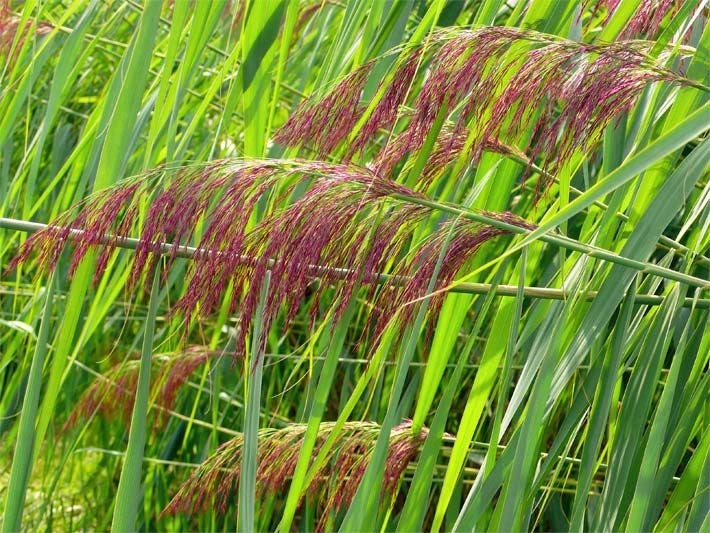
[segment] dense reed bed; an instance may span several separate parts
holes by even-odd
[[[710,349],[710,143],[710,38],[706,0],[410,0],[376,1],[218,0],[0,1],[0,505],[2,530],[223,531],[698,531],[710,529],[710,434],[707,417]]]

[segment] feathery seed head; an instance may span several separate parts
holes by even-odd
[[[127,428],[130,424],[139,373],[139,360],[131,359],[114,365],[105,375],[98,376],[83,393],[71,412],[61,431],[63,432],[75,427],[79,420],[89,419],[96,414],[105,420],[113,420],[117,414]],[[169,411],[174,405],[179,390],[196,369],[205,364],[209,359],[217,354],[202,347],[192,347],[178,354],[154,356],[153,375],[151,382],[151,397],[153,404],[159,408],[155,413],[154,424],[156,428],[164,426],[167,422]]]
[[[40,264],[53,269],[68,239],[76,244],[71,268],[75,268],[92,247],[101,247],[96,276],[100,276],[116,246],[134,232],[139,235],[129,279],[133,286],[154,268],[159,256],[169,244],[166,273],[183,246],[195,243],[183,294],[174,307],[189,316],[216,312],[226,294],[231,294],[228,312],[238,312],[242,332],[249,332],[266,276],[270,272],[270,282],[262,318],[265,335],[281,311],[284,315],[283,328],[289,326],[306,294],[313,290],[312,319],[325,290],[335,286],[336,320],[361,286],[374,298],[382,274],[393,274],[397,281],[376,297],[390,310],[393,301],[403,305],[412,294],[421,297],[427,284],[421,276],[432,275],[434,271],[419,268],[421,262],[431,268],[433,247],[443,241],[435,238],[430,244],[411,243],[416,229],[433,214],[432,209],[416,202],[426,197],[361,167],[320,162],[274,160],[270,161],[217,161],[201,167],[180,170],[172,181],[164,180],[166,170],[157,170],[140,179],[129,181],[95,195],[33,237],[22,247],[12,266],[38,251]],[[467,258],[484,241],[501,233],[484,230],[477,238],[454,241],[461,257]],[[447,284],[466,260],[449,262],[444,277]],[[256,206],[263,198],[273,206],[259,221]],[[237,354],[244,352],[244,334],[238,336]],[[148,205],[141,217],[133,206]],[[423,252],[417,256],[416,247],[423,246]],[[393,293],[408,296],[403,298],[392,297]],[[461,225],[463,235],[470,230]],[[410,254],[410,243],[416,251]]]
[[[320,520],[317,529],[322,530],[330,512],[341,510],[350,504],[369,463],[380,429],[377,424],[368,422],[347,422],[339,432],[322,466],[313,479],[307,493],[319,506]],[[163,512],[165,514],[202,512],[213,508],[223,514],[236,508],[236,496],[240,477],[241,455],[243,440],[241,435],[221,445],[185,482]],[[268,493],[279,493],[285,489],[294,472],[307,427],[303,424],[292,424],[280,429],[267,428],[259,430],[259,445],[257,475],[257,497],[262,498]],[[415,457],[428,431],[424,429],[418,434],[413,434],[410,420],[393,429],[390,435],[384,475],[384,494],[393,494],[406,468]],[[332,431],[334,423],[321,423],[313,454],[319,452]]]
[[[388,176],[403,157],[420,149],[442,111],[447,113],[458,131],[474,124],[477,134],[471,146],[471,158],[475,161],[491,142],[532,147],[529,160],[541,159],[541,166],[554,174],[575,152],[590,150],[596,145],[606,125],[630,107],[647,84],[660,81],[682,84],[688,81],[670,71],[659,67],[646,55],[648,43],[620,42],[604,45],[589,45],[521,29],[495,26],[471,30],[439,31],[426,49],[421,47],[404,49],[386,88],[365,125],[358,133],[348,152],[349,157],[363,148],[379,128],[390,128],[398,118],[398,108],[404,103],[418,65],[424,64],[428,73],[411,104],[413,110],[401,132],[390,140],[375,158],[374,168],[382,176]],[[352,106],[335,109],[338,98],[348,95],[354,79],[363,82],[373,67],[371,62],[350,74],[321,100],[309,99],[280,130],[276,140],[287,145],[310,144],[322,155],[329,153],[347,136],[347,130],[358,118],[351,115]],[[317,131],[304,127],[318,113],[345,119],[319,121]]]

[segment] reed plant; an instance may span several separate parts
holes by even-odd
[[[367,2],[356,0],[145,0],[1,0],[0,5],[0,507],[2,530],[297,531],[709,531],[710,525],[710,437],[707,400],[710,384],[710,142],[710,38],[707,0],[399,0]]]

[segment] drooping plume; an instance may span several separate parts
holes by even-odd
[[[95,415],[107,420],[112,420],[117,417],[128,427],[130,423],[137,386],[140,360],[131,359],[114,365],[106,374],[97,377],[82,394],[63,427],[62,432],[72,428],[81,420],[86,420]],[[156,408],[154,412],[154,426],[163,427],[167,421],[180,389],[192,374],[196,370],[217,354],[202,347],[194,347],[176,354],[164,354],[153,356],[150,400]]]
[[[224,296],[230,293],[229,312],[238,312],[243,333],[249,331],[265,278],[270,271],[270,285],[262,318],[265,332],[283,310],[285,328],[290,324],[309,290],[316,307],[326,289],[335,288],[336,319],[361,286],[375,299],[375,307],[384,307],[398,291],[406,292],[410,277],[401,278],[400,273],[415,273],[424,256],[417,256],[416,249],[425,245],[431,254],[431,245],[412,242],[415,231],[423,222],[433,223],[433,209],[420,203],[426,197],[361,167],[316,162],[271,160],[267,161],[217,161],[201,167],[179,170],[172,180],[164,179],[168,172],[160,169],[93,196],[27,241],[11,266],[37,252],[41,266],[53,268],[69,239],[76,243],[71,265],[73,270],[94,246],[100,248],[96,273],[98,279],[118,244],[129,236],[138,236],[130,279],[134,285],[152,269],[167,245],[172,245],[166,259],[166,272],[180,251],[191,256],[184,292],[175,307],[189,316],[214,312],[221,306]],[[399,283],[389,284],[387,292],[375,290],[386,274],[394,275]],[[259,203],[271,206],[259,222],[257,208]],[[421,280],[410,279],[419,287],[406,293],[421,296]],[[500,234],[488,231],[478,235],[485,240]],[[144,215],[138,216],[136,205],[148,205]],[[244,335],[239,335],[238,354],[243,350]],[[197,244],[187,254],[184,245]],[[481,243],[474,240],[470,253]],[[455,271],[447,272],[446,283]]]
[[[405,48],[389,79],[391,86],[382,91],[382,100],[375,105],[373,113],[348,149],[350,154],[362,149],[376,134],[376,129],[392,127],[399,115],[400,133],[392,137],[375,158],[376,168],[381,172],[391,171],[402,158],[420,150],[442,112],[458,129],[473,128],[476,134],[471,145],[471,158],[475,161],[490,143],[521,147],[534,160],[539,158],[540,166],[553,173],[575,153],[588,151],[597,144],[605,127],[616,117],[631,107],[648,83],[663,81],[682,84],[689,81],[657,65],[646,55],[649,43],[621,42],[604,45],[583,44],[540,33],[508,27],[486,27],[473,30],[443,30],[434,35],[426,48]],[[358,94],[372,68],[371,63],[351,73],[319,101],[310,98],[280,130],[276,140],[288,145],[308,145],[323,155],[333,151],[358,119],[365,104],[338,109],[336,99],[342,95],[354,98],[353,80],[359,80]],[[426,75],[419,89],[408,90],[419,64]],[[410,112],[398,114],[397,109],[406,103],[406,94],[414,94]],[[321,121],[317,132],[312,130],[314,115],[327,114],[328,120]]]
[[[347,422],[339,432],[323,463],[307,490],[308,498],[318,505],[320,518],[318,529],[322,530],[330,512],[344,509],[350,504],[369,463],[380,429],[379,425],[369,422]],[[237,508],[236,499],[239,484],[243,439],[240,435],[222,445],[186,480],[165,510],[164,514],[184,513],[191,514],[212,510],[224,514]],[[282,429],[267,428],[259,430],[259,445],[257,475],[257,502],[269,494],[278,494],[285,490],[294,472],[307,426],[303,424],[292,424]],[[383,495],[391,495],[396,491],[402,475],[411,461],[415,458],[427,433],[426,428],[416,435],[411,430],[411,421],[407,421],[392,430],[385,465]],[[334,423],[321,423],[313,454],[318,453],[332,431]]]

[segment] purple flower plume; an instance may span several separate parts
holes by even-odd
[[[184,246],[193,244],[184,291],[174,308],[189,317],[209,314],[219,309],[225,297],[230,294],[229,313],[238,312],[242,332],[249,331],[268,272],[271,278],[262,317],[265,333],[283,311],[284,329],[291,323],[307,293],[312,295],[311,315],[314,320],[325,291],[334,289],[336,320],[361,286],[377,308],[388,310],[424,295],[437,247],[443,242],[436,232],[431,241],[413,242],[415,230],[432,217],[432,209],[417,202],[427,197],[361,167],[316,162],[271,160],[267,161],[217,161],[201,167],[179,170],[172,180],[164,179],[168,171],[160,169],[92,196],[26,241],[9,268],[37,253],[40,266],[53,269],[68,241],[73,241],[72,271],[92,248],[99,248],[95,277],[100,277],[116,247],[132,235],[138,236],[129,282],[133,287],[153,270],[166,244],[173,245],[166,259],[166,272]],[[485,241],[502,233],[488,228],[459,223],[456,228],[455,248],[435,288],[447,285],[468,257]],[[237,354],[243,351],[244,335],[238,335]],[[259,221],[257,204],[268,209]],[[389,279],[385,290],[378,289],[380,283]],[[386,312],[376,328],[381,331]],[[147,206],[140,214],[135,206],[139,205]]]
[[[390,128],[398,119],[404,123],[400,134],[393,137],[375,158],[375,167],[385,177],[405,155],[414,153],[422,147],[441,113],[445,112],[458,131],[472,126],[477,133],[471,148],[471,158],[475,161],[491,142],[524,147],[532,162],[538,157],[542,167],[553,173],[576,152],[591,150],[598,142],[605,127],[616,117],[628,110],[648,83],[664,81],[682,84],[688,80],[654,64],[647,54],[649,43],[619,42],[606,45],[583,44],[526,30],[504,27],[487,27],[473,30],[440,31],[427,48],[413,48],[405,50],[394,68],[389,87],[384,90],[365,126],[359,130],[347,151],[350,156],[361,150],[380,128]],[[337,99],[345,98],[350,102],[354,79],[362,83],[373,67],[370,63],[350,74],[320,101],[309,99],[278,132],[277,141],[289,145],[309,145],[322,155],[332,152],[347,135],[361,113],[362,105],[338,108]],[[419,64],[426,74],[418,90],[412,84]],[[413,96],[410,113],[397,113],[411,92]],[[312,118],[322,113],[329,119],[316,122]],[[661,13],[664,1],[653,13]]]
[[[115,365],[104,375],[98,376],[83,393],[64,424],[62,432],[72,428],[81,420],[88,419],[95,415],[107,420],[112,420],[118,417],[128,428],[132,413],[138,378],[139,360],[132,359]],[[167,422],[170,410],[174,405],[179,390],[196,369],[205,364],[209,358],[219,354],[202,347],[194,347],[177,354],[155,356],[151,382],[151,400],[158,408],[155,412],[154,424],[156,428],[163,427]]]
[[[308,497],[318,505],[320,519],[316,529],[323,530],[330,512],[342,510],[350,504],[369,463],[380,429],[377,424],[368,422],[347,422],[340,431],[328,453],[326,459],[307,490]],[[223,444],[186,480],[162,514],[193,513],[215,510],[220,513],[236,512],[236,498],[240,477],[241,455],[243,440],[241,434]],[[280,493],[286,489],[295,469],[306,428],[305,424],[292,424],[282,429],[267,428],[259,430],[259,449],[257,473],[257,499],[262,500],[267,493]],[[427,435],[426,428],[416,435],[412,432],[411,421],[406,421],[391,431],[385,466],[383,496],[394,494],[404,471],[419,452],[419,447]],[[329,436],[334,424],[330,422],[320,424],[314,454],[318,453]]]

